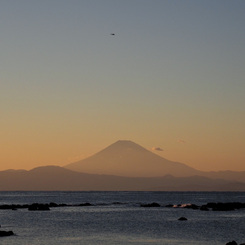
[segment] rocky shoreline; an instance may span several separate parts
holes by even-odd
[[[52,203],[41,203],[23,204],[8,204],[0,205],[0,210],[14,210],[23,209],[27,209],[30,211],[48,211],[51,209],[49,208],[62,207],[67,207],[84,206],[91,206],[93,205],[89,203],[73,204],[59,204],[51,202]]]
[[[241,209],[245,209],[245,203],[237,202],[228,202],[224,203],[220,202],[212,202],[205,204],[201,205],[191,204],[174,204],[162,205],[158,203],[154,202],[152,203],[146,203],[134,204],[145,208],[156,207],[177,208],[184,208],[196,210],[207,211],[232,211]],[[126,203],[122,203],[118,202],[108,203],[92,204],[88,202],[79,204],[65,204],[63,203],[59,204],[52,202],[50,203],[43,203],[21,204],[6,204],[0,205],[0,210],[10,210],[27,209],[30,211],[49,211],[51,207],[52,208],[63,207],[73,207],[94,206],[117,205],[119,205],[128,204]]]
[[[223,203],[219,202],[215,203],[216,202],[212,202],[199,206],[201,205],[191,204],[176,204],[178,205],[173,204],[169,204],[164,206],[164,207],[173,208],[184,208],[197,210],[206,211],[232,211],[241,209],[245,209],[245,203],[237,202],[231,202]],[[154,203],[145,204],[141,204],[141,207],[163,207],[158,203],[152,202]]]

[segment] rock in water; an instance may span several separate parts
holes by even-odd
[[[187,221],[187,218],[185,217],[181,217],[177,220],[183,221]]]
[[[226,245],[239,245],[235,242],[237,241],[234,241],[226,243]]]
[[[154,203],[145,204],[141,204],[141,207],[160,207],[160,204],[153,202]]]
[[[44,204],[35,203],[31,204],[28,208],[29,211],[49,211],[50,209],[48,204]]]
[[[7,236],[9,236],[14,235],[13,231],[0,231],[0,237]]]

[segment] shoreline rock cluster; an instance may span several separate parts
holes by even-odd
[[[18,204],[8,204],[0,205],[0,210],[14,210],[23,209],[27,209],[30,211],[48,211],[51,209],[49,208],[60,207],[67,207],[84,206],[93,206],[93,205],[89,203],[73,204],[59,204],[51,202],[52,203],[44,203],[46,204],[41,203],[23,204],[24,205]]]
[[[186,208],[198,210],[205,211],[232,211],[241,209],[245,209],[245,203],[237,202],[230,202],[224,203],[220,202],[214,203],[216,202],[212,202],[210,203],[209,203],[199,206],[195,204],[184,204],[174,205],[170,204],[166,206],[168,207],[179,208]]]
[[[159,203],[153,202],[154,203],[142,204],[139,206],[144,207],[160,207],[179,208],[184,208],[197,210],[208,211],[232,211],[241,209],[245,209],[245,203],[235,202],[229,202],[225,203],[219,202],[215,203],[215,202],[205,204],[200,206],[195,204],[177,204],[179,205],[170,204],[163,206],[162,207]]]
[[[241,209],[245,209],[245,203],[237,202],[228,202],[224,203],[220,202],[211,202],[203,205],[189,204],[174,204],[162,205],[156,202],[151,202],[153,203],[143,203],[139,204],[141,208],[142,207],[148,208],[153,207],[157,207],[178,208],[184,208],[196,210],[207,211],[232,211]],[[59,204],[52,202],[49,203],[43,203],[21,204],[4,204],[0,205],[0,210],[10,210],[27,209],[30,211],[49,211],[51,207],[52,208],[59,207],[81,207],[86,206],[117,205],[121,205],[126,203],[115,202],[107,204],[101,203],[103,204],[92,204],[88,202],[77,204],[65,204],[63,203]]]

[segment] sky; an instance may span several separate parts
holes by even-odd
[[[62,166],[89,156],[99,151],[118,140],[130,140],[169,160],[181,162],[197,169],[207,171],[228,170],[245,171],[245,27],[245,0],[184,0],[68,0],[1,0],[0,17],[0,30],[1,34],[0,47],[0,170],[11,169],[28,169],[49,164]]]

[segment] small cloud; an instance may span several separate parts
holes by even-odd
[[[163,151],[163,149],[159,147],[152,147],[152,150],[155,151]]]
[[[186,143],[186,141],[182,139],[178,139],[177,142],[180,143]]]

